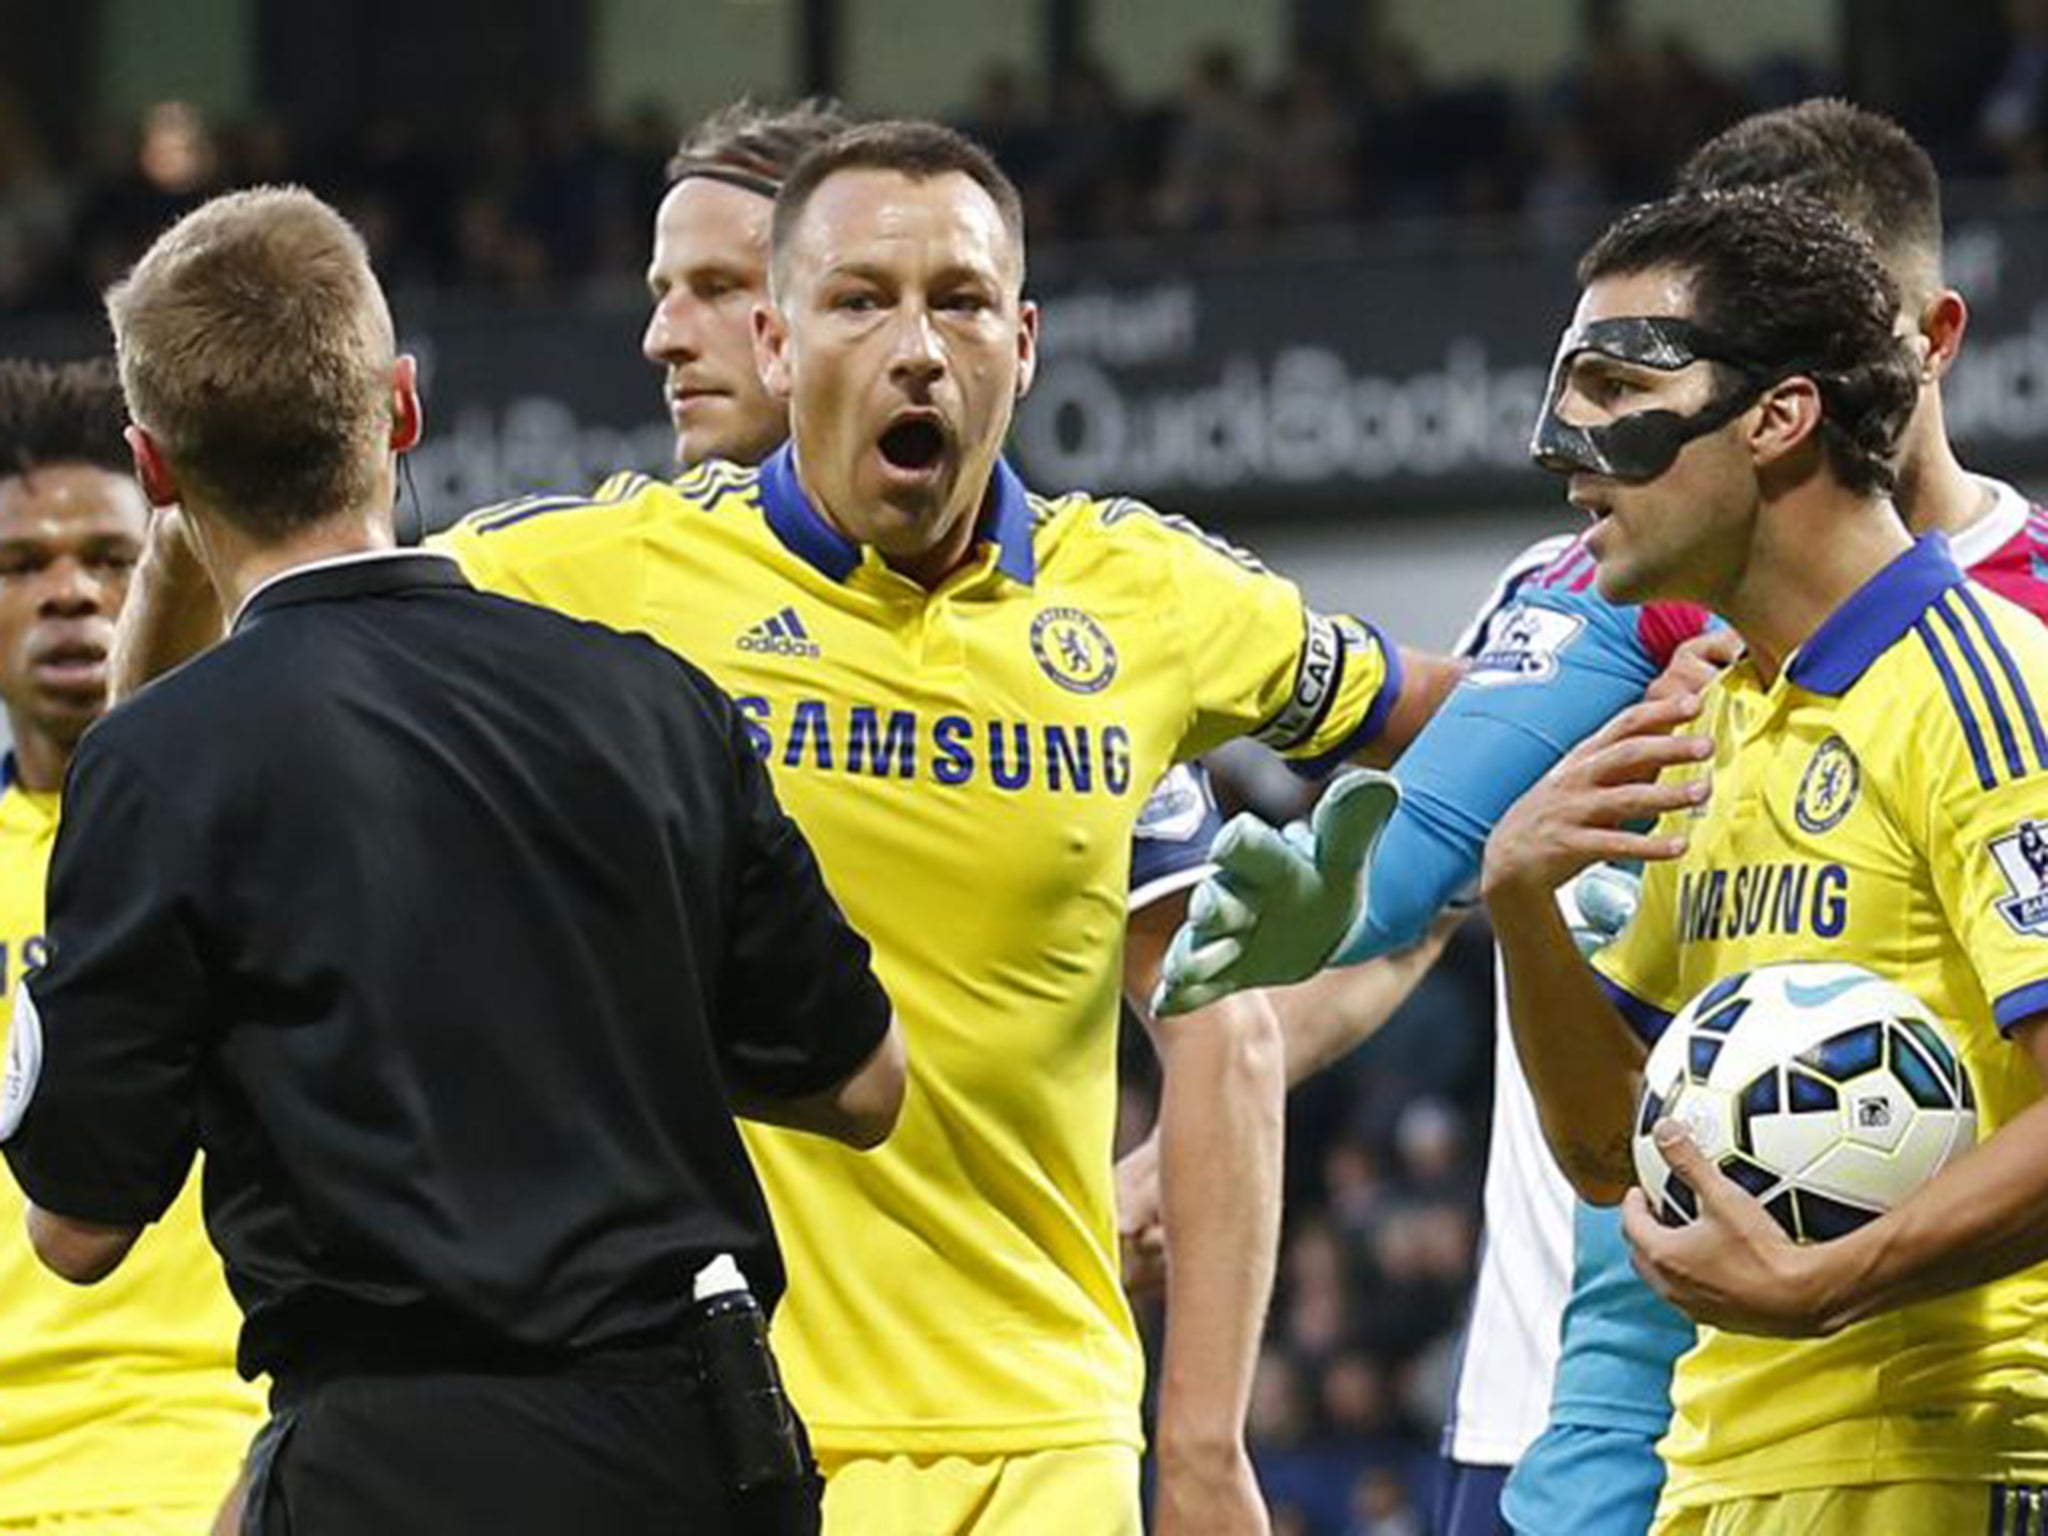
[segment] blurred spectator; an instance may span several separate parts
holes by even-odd
[[[1415,1205],[1395,1213],[1377,1228],[1368,1254],[1363,1290],[1371,1300],[1358,1308],[1358,1338],[1379,1356],[1401,1366],[1438,1338],[1456,1327],[1465,1307],[1472,1226],[1467,1214],[1445,1206]]]
[[[1401,1370],[1396,1386],[1396,1395],[1402,1413],[1409,1422],[1420,1425],[1442,1426],[1451,1407],[1450,1397],[1456,1382],[1460,1341],[1458,1333],[1446,1331],[1424,1346]],[[1466,1268],[1468,1279],[1464,1289],[1469,1294],[1471,1270]]]
[[[464,196],[458,208],[455,249],[465,285],[508,299],[536,299],[548,296],[550,267],[547,248],[537,234],[515,222],[508,198],[480,189]]]
[[[1631,0],[1580,0],[1577,50],[1550,89],[1555,109],[1578,126],[1606,191],[1616,201],[1631,202],[1658,195],[1668,184],[1667,152],[1662,132],[1661,65],[1653,51],[1640,40],[1634,26]]]
[[[238,182],[277,184],[292,180],[300,163],[290,127],[283,119],[271,114],[260,114],[244,122],[229,125],[219,136],[220,154]]]
[[[1302,1370],[1286,1350],[1270,1343],[1261,1353],[1253,1385],[1249,1416],[1250,1439],[1267,1452],[1298,1449],[1309,1439],[1312,1427]]]
[[[1139,133],[1114,78],[1099,61],[1084,57],[1053,86],[1053,102],[1045,148],[1040,205],[1041,227],[1055,236],[1118,235],[1138,232],[1146,223],[1147,185],[1139,165]]]
[[[1631,0],[1581,0],[1578,49],[1548,91],[1548,108],[1540,135],[1545,171],[1566,179],[1589,174],[1602,202],[1628,202],[1661,195],[1688,150],[1752,108],[1741,87],[1708,62],[1684,35],[1673,32],[1647,44],[1636,31]],[[1579,191],[1569,179],[1545,192],[1553,200],[1558,190]]]
[[[1330,1147],[1324,1163],[1325,1196],[1330,1219],[1348,1247],[1358,1251],[1367,1244],[1373,1231],[1389,1210],[1392,1196],[1377,1159],[1368,1145],[1351,1136],[1337,1141]]]
[[[1456,1208],[1466,1206],[1477,1193],[1471,1183],[1471,1166],[1466,1155],[1466,1140],[1462,1116],[1441,1098],[1426,1096],[1414,1099],[1402,1108],[1395,1130],[1395,1140],[1402,1167],[1404,1192],[1412,1201],[1441,1203]]]
[[[1345,77],[1334,60],[1311,57],[1301,60],[1289,81],[1275,94],[1266,141],[1273,212],[1281,222],[1298,224],[1325,223],[1348,219],[1357,213],[1361,124],[1353,105],[1358,95],[1356,84]]]
[[[1540,134],[1537,160],[1527,187],[1525,207],[1531,234],[1544,244],[1575,247],[1584,245],[1598,229],[1609,203],[1584,127],[1571,116],[1559,116],[1545,125]]]
[[[79,238],[86,291],[93,299],[121,274],[164,227],[225,187],[218,148],[204,114],[190,103],[169,100],[147,109],[133,142],[132,156],[98,186],[81,208]]]
[[[144,188],[176,205],[206,197],[216,182],[218,167],[217,147],[204,116],[195,105],[173,100],[153,106],[145,116],[137,162]]]
[[[2004,68],[1981,103],[1978,127],[1983,144],[2001,170],[2035,198],[2048,170],[2048,153],[2044,153],[2044,133],[2048,133],[2048,0],[2005,0],[2004,13],[2010,40]]]
[[[455,179],[434,148],[423,123],[413,114],[388,109],[370,117],[358,155],[337,172],[337,206],[362,225],[374,261],[395,289],[453,281],[460,271],[451,216],[456,198]]]
[[[1271,159],[1266,125],[1243,77],[1241,58],[1231,47],[1211,46],[1193,55],[1170,139],[1158,201],[1162,222],[1170,229],[1197,231],[1251,229],[1261,222],[1267,209],[1265,173]]]
[[[624,189],[618,185],[615,157],[577,102],[557,99],[527,125],[531,138],[517,182],[516,216],[521,228],[541,243],[547,272],[571,279],[589,271],[605,215],[623,205]]]
[[[63,184],[53,175],[46,154],[18,97],[0,86],[0,308],[40,306],[56,299],[55,268],[62,255],[70,223],[70,198]]]
[[[1283,1329],[1286,1343],[1299,1359],[1317,1360],[1337,1350],[1349,1331],[1354,1275],[1341,1241],[1328,1222],[1313,1218],[1297,1227],[1285,1244],[1281,1267],[1285,1291]]]
[[[1037,184],[1042,175],[1049,127],[1031,106],[1021,73],[1013,64],[998,62],[985,66],[979,74],[973,100],[957,119],[957,125],[985,146],[1020,188]]]
[[[1353,1486],[1349,1519],[1344,1536],[1422,1536],[1424,1527],[1421,1517],[1410,1501],[1405,1483],[1391,1467],[1381,1466],[1364,1471]]]
[[[1730,125],[1751,108],[1749,100],[1738,85],[1706,60],[1685,36],[1669,32],[1660,39],[1656,52],[1656,85],[1663,105],[1658,117],[1661,141],[1659,147],[1667,169],[1666,180],[1693,147]]]
[[[1370,1444],[1397,1431],[1399,1425],[1395,1403],[1381,1364],[1361,1349],[1354,1347],[1340,1350],[1326,1362],[1321,1375],[1321,1425],[1323,1435],[1340,1446]]]

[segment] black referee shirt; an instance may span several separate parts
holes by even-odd
[[[701,674],[655,644],[474,590],[446,557],[405,552],[310,566],[259,589],[226,642],[113,711],[81,743],[67,785],[46,913],[53,957],[17,1007],[15,1032],[40,1033],[41,1063],[6,1157],[31,1200],[54,1214],[126,1227],[160,1217],[204,1147],[206,1220],[244,1314],[244,1373],[325,1373],[359,1360],[454,1367],[612,1347],[674,1330],[698,1267],[730,1251],[769,1305],[783,1282],[765,1207],[725,1102],[728,1087],[788,1098],[837,1085],[883,1041],[890,1009],[799,832],[781,812],[728,699]]]

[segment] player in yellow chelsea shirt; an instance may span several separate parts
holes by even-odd
[[[622,476],[589,500],[539,498],[476,514],[448,544],[482,584],[655,636],[705,666],[733,695],[899,1008],[911,1044],[912,1088],[890,1147],[855,1159],[799,1135],[750,1136],[798,1282],[777,1318],[779,1352],[828,1474],[826,1522],[834,1536],[926,1532],[1135,1534],[1140,1356],[1119,1286],[1109,1180],[1118,966],[1130,832],[1147,792],[1166,766],[1241,734],[1312,759],[1411,731],[1447,678],[1436,664],[1400,657],[1364,625],[1310,614],[1290,583],[1131,502],[1032,496],[999,460],[1000,445],[1032,364],[1036,316],[1020,295],[1023,257],[1013,189],[972,145],[930,126],[873,125],[805,161],[777,200],[774,312],[761,318],[765,378],[792,401],[793,442],[755,471],[711,462],[670,486]]]
[[[1604,235],[1580,268],[1586,287],[1558,361],[1536,448],[1599,522],[1589,539],[1604,596],[1703,601],[1744,637],[1749,655],[1700,701],[1637,706],[1568,756],[1497,825],[1483,884],[1506,964],[1513,1028],[1554,1150],[1583,1195],[1612,1204],[1630,1185],[1629,1136],[1645,1035],[1706,986],[1771,960],[1847,960],[1898,981],[1946,1021],[1974,1082],[1984,1143],[1890,1217],[1802,1248],[1667,1124],[1658,1134],[1702,1201],[1701,1221],[1677,1233],[1658,1228],[1633,1192],[1626,1224],[1645,1273],[1708,1326],[1676,1371],[1658,1536],[1854,1536],[1875,1532],[2018,1530],[2006,1517],[2039,1506],[2048,1476],[2048,1271],[2024,1267],[2047,1253],[2048,902],[2024,846],[2048,821],[2048,634],[2034,617],[1963,578],[1939,534],[1914,544],[1887,498],[1893,457],[1916,391],[1914,357],[1893,331],[1897,295],[1869,243],[1817,202],[1755,190],[1683,197],[1636,211]],[[1640,911],[1595,973],[1576,957],[1552,893],[1588,861],[1649,858]]]
[[[89,1296],[55,1277],[37,1261],[25,1237],[23,1197],[10,1178],[0,1183],[0,1533],[62,1530],[104,1536],[186,1536],[209,1529],[262,1417],[261,1395],[234,1373],[238,1317],[201,1223],[196,1178],[125,1270]],[[106,663],[113,622],[141,544],[147,509],[130,476],[122,434],[127,417],[110,368],[80,365],[57,369],[0,363],[0,690],[13,740],[0,799],[0,1005],[10,1007],[18,984],[39,962],[46,869],[59,818],[59,789],[76,740],[105,707]]]
[[[765,719],[758,740],[782,774],[851,766],[854,776],[823,792],[828,800],[875,805],[868,780],[903,772],[941,785],[941,795],[912,803],[933,811],[979,794],[1031,797],[1031,755],[1042,760],[1037,775],[1055,791],[1102,797],[1100,822],[1129,824],[1143,799],[1130,780],[1137,768],[1124,726],[1102,732],[1084,721],[1078,731],[1056,716],[1042,729],[1032,720],[978,722],[940,709],[920,725],[918,712],[870,703],[883,684],[913,662],[888,653],[851,694],[839,668],[860,645],[822,645],[810,627],[817,619],[792,576],[828,572],[858,547],[812,507],[784,456],[765,479],[728,464],[690,474],[673,487],[626,476],[604,487],[597,498],[536,498],[478,515],[448,543],[479,578],[525,596],[621,625],[646,629],[711,666],[757,712],[771,710],[771,696],[741,687],[751,671],[807,682],[808,697],[785,701],[791,742],[770,741]],[[1097,1220],[1104,1202],[1096,1175],[1096,1132],[1107,1130],[1106,1097],[1090,1067],[1078,1137],[1045,1159],[1049,1173],[1021,1181],[1006,1173],[986,1189],[959,1181],[943,1203],[920,1195],[896,1199],[895,1224],[917,1232],[925,1205],[943,1208],[1009,1198],[1003,1191],[1052,1181],[1053,1226],[1079,1227],[1084,1254],[1068,1263],[1074,1232],[1039,1231],[1048,1224],[1034,1213],[1018,1238],[984,1267],[1007,1266],[1058,1280],[1039,1289],[1067,1292],[1062,1306],[1025,1308],[1018,1326],[1077,1341],[1079,1349],[1130,1378],[1104,1396],[1098,1369],[1075,1383],[1042,1375],[1029,1358],[1009,1368],[1035,1385],[1020,1398],[1001,1381],[966,1395],[949,1390],[961,1377],[976,1375],[973,1357],[931,1383],[899,1367],[888,1345],[856,1361],[874,1380],[859,1390],[857,1408],[844,1406],[854,1388],[812,1373],[809,1389],[831,1394],[818,1440],[833,1477],[829,1505],[833,1529],[1001,1530],[1014,1520],[1046,1517],[1045,1487],[1077,1509],[1115,1525],[1121,1520],[1134,1427],[1128,1405],[1136,1386],[1121,1299],[1103,1300]],[[1257,1314],[1244,1304],[1266,1290],[1270,1245],[1227,1246],[1224,1240],[1257,1220],[1262,1180],[1239,1176],[1228,1200],[1202,1200],[1204,1177],[1231,1177],[1228,1154],[1261,1138],[1277,1139],[1277,1106],[1263,1094],[1268,1081],[1277,1090],[1277,1063],[1253,1049],[1253,1019],[1223,1019],[1220,1009],[1181,1021],[1169,1054],[1168,1105],[1188,1133],[1163,1139],[1184,1149],[1160,1159],[1177,1178],[1181,1256],[1168,1283],[1172,1304],[1160,1414],[1159,1531],[1262,1533],[1267,1522],[1240,1438]],[[774,186],[803,149],[825,138],[831,130],[812,106],[778,114],[743,106],[711,119],[687,141],[671,174],[680,177],[660,209],[649,277],[657,301],[645,348],[668,372],[678,430],[679,457],[694,463],[717,453],[756,459],[787,434],[787,403],[761,394],[748,335],[749,307],[761,294]],[[1261,613],[1274,620],[1266,645],[1248,660],[1298,685],[1300,697],[1284,707],[1274,697],[1255,702],[1276,712],[1258,722],[1281,743],[1355,713],[1362,701],[1371,720],[1386,715],[1388,736],[1400,737],[1443,676],[1427,660],[1410,669],[1413,685],[1396,704],[1397,688],[1373,679],[1385,653],[1355,624],[1308,619],[1293,590],[1182,530],[1165,542],[1164,552],[1202,569],[1229,572],[1235,586],[1202,602],[1199,621],[1188,626],[1191,649],[1214,637],[1215,649],[1246,665],[1207,613],[1223,614],[1248,591],[1255,603],[1238,621],[1262,626]],[[1003,471],[978,531],[971,520],[949,525],[953,534],[974,534],[1003,555],[960,611],[1043,618],[1000,663],[1037,678],[1040,692],[1127,690],[1146,658],[1125,651],[1120,684],[1108,676],[1119,667],[1116,650],[1104,635],[1106,674],[1073,691],[1050,686],[1043,668],[1087,662],[1092,621],[1082,612],[1022,607],[1032,596],[1033,542],[1050,513]],[[115,677],[128,687],[217,638],[219,626],[173,516],[153,523],[151,553],[122,623]],[[1116,932],[1099,921],[1122,893],[1093,883],[1112,862],[1140,880],[1138,865],[1091,836],[1085,863],[1071,860],[1069,871],[1088,890],[1073,954],[1060,956],[1062,1007],[1085,994],[1088,1014],[1074,1038],[1089,1047],[1075,1062],[1102,1060],[1097,964]],[[1056,889],[1019,917],[1013,900],[982,926],[984,950],[1003,944],[1005,953],[983,962],[947,950],[931,963],[936,975],[951,967],[1030,977],[1017,963],[1038,935],[1068,921],[1056,910],[1070,892]],[[1104,526],[1125,525],[1105,552],[1117,552],[1124,577],[1144,589],[1143,605],[1165,614],[1164,565],[1149,550],[1162,526],[1128,506],[1094,508]],[[990,856],[974,839],[992,820],[969,810],[943,838],[953,869],[942,871],[936,892],[972,886],[983,879]],[[959,1224],[934,1223],[914,1254],[950,1270],[973,1262],[977,1242],[938,1246]],[[844,584],[855,591],[878,580],[902,598],[894,612],[915,616],[924,600],[916,583],[888,577],[888,566],[879,560]],[[1141,826],[1150,839],[1182,837],[1183,800],[1147,804]],[[832,1239],[816,1244],[820,1266],[806,1273],[799,1288],[824,1287],[849,1260],[836,1225]],[[892,903],[928,950],[944,950],[943,930],[926,921],[931,903]],[[957,1286],[931,1310],[971,1318],[995,1315]],[[965,1460],[867,1450],[900,1444],[922,1451],[956,1443],[988,1454]],[[979,1015],[1001,1015],[1013,984],[1008,982],[970,1004]],[[974,511],[1001,433],[1000,424],[980,454],[981,489],[955,503]],[[980,789],[960,790],[978,751],[994,765]],[[1095,1495],[1096,1481],[1075,1481],[1077,1470],[1102,1469],[1113,1484],[1108,1505]],[[868,1292],[886,1309],[904,1307],[902,1286],[871,1285]],[[1029,335],[1003,342],[985,312],[974,320],[984,352],[992,333],[1004,347],[1029,343]],[[1058,818],[1024,815],[1031,837],[1057,836]],[[988,381],[974,381],[978,406],[997,405],[1006,424],[1010,401],[991,396]],[[1147,951],[1134,924],[1125,966],[1142,971]],[[868,817],[863,840],[884,842],[896,828]],[[844,1333],[844,1306],[808,1334]],[[940,329],[940,345],[956,360],[957,319]],[[1010,291],[1008,320],[1029,325],[1029,309]],[[870,855],[885,868],[877,894],[899,875],[894,859]],[[965,1117],[945,1127],[945,1138],[971,1141]],[[900,1277],[895,1254],[863,1263]],[[799,1380],[798,1402],[815,1421],[818,1405]],[[898,1496],[885,1482],[911,1476],[918,1490]],[[1340,674],[1337,660],[1355,646],[1359,664]],[[955,612],[951,597],[929,602],[935,616]],[[780,1317],[785,1346],[794,1329],[787,1302]],[[1055,1038],[1075,1031],[1070,1018],[1053,1026]],[[1147,857],[1148,882],[1156,883],[1160,860]],[[828,529],[823,558],[815,558],[820,527]],[[933,673],[952,686],[960,667]],[[863,625],[866,610],[856,604],[848,621]],[[963,1320],[952,1331],[971,1335],[979,1325]],[[924,953],[906,939],[906,963]],[[1143,937],[1163,947],[1165,928]],[[977,672],[995,663],[985,654],[974,661]],[[863,1455],[840,1454],[848,1444],[863,1447]],[[991,289],[985,264],[978,291]],[[1185,675],[1185,660],[1175,659],[1172,672]],[[1153,820],[1162,804],[1170,821]],[[998,1225],[1017,1222],[997,1211]],[[783,1198],[771,1177],[771,1198]],[[1028,379],[1028,355],[1018,381]],[[1036,1119],[1054,1113],[1038,1105]]]

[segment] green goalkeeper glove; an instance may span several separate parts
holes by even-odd
[[[1639,864],[1629,862],[1613,864],[1595,864],[1580,872],[1568,890],[1577,915],[1570,924],[1571,934],[1581,954],[1589,958],[1617,938],[1633,917],[1640,901],[1642,879]]]
[[[1295,823],[1281,831],[1246,813],[1234,818],[1215,839],[1210,854],[1219,869],[1194,892],[1187,918],[1170,945],[1152,1006],[1160,1017],[1189,1012],[1243,989],[1293,983],[1314,974],[1336,953],[1364,912],[1366,873],[1374,847],[1399,802],[1399,786],[1390,775],[1371,770],[1354,770],[1336,779],[1315,807],[1307,826]]]

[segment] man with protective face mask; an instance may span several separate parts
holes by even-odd
[[[1560,354],[1534,447],[1596,524],[1587,541],[1602,596],[1701,602],[1741,634],[1749,652],[1713,689],[1631,708],[1574,750],[1503,818],[1489,839],[1482,887],[1502,946],[1514,1036],[1554,1152],[1581,1195],[1611,1205],[1633,1182],[1628,1146],[1644,1040],[1711,980],[1790,958],[1848,960],[1907,986],[1949,1023],[1979,1092],[1986,1144],[1889,1215],[1832,1242],[1799,1246],[1668,1123],[1659,1144],[1700,1197],[1700,1220],[1682,1232],[1659,1229],[1634,1193],[1624,1220],[1640,1266],[1659,1290],[1709,1326],[1678,1368],[1657,1531],[1673,1536],[1960,1529],[2031,1500],[2048,1445],[2038,1316],[2048,1281],[2015,1271],[2048,1253],[2039,1084],[2048,1061],[2048,950],[2000,916],[1993,844],[2048,813],[2048,755],[2033,691],[2048,681],[2048,637],[2032,617],[1964,579],[1941,535],[1911,539],[1890,502],[1896,451],[1914,399],[1916,352],[1894,333],[1898,293],[1869,243],[1817,203],[1777,192],[1687,195],[1635,211],[1603,236],[1580,266],[1585,290]],[[1554,893],[1592,861],[1647,860],[1642,912],[1593,970],[1570,943]],[[1729,894],[1763,880],[1804,893],[1738,914],[1721,910]],[[1848,789],[1816,809],[1813,765],[1821,757],[1852,769],[1827,781]]]
[[[1634,1274],[1617,1211],[1577,1201],[1544,1142],[1505,1018],[1501,1019],[1485,1196],[1487,1235],[1454,1397],[1434,1529],[1441,1536],[1640,1536],[1650,1525],[1665,1472],[1655,1447],[1669,1425],[1671,1367],[1694,1344],[1695,1327]],[[1500,617],[1474,628],[1472,672],[1397,766],[1404,798],[1376,853],[1365,914],[1332,963],[1346,966],[1403,944],[1477,874],[1487,830],[1558,758],[1651,688],[1678,685],[1680,669],[1658,675],[1710,616],[1693,604],[1608,602],[1592,585],[1595,564],[1581,537],[1563,535],[1536,547],[1511,566],[1493,600]],[[1747,118],[1695,151],[1680,176],[1688,190],[1777,185],[1818,198],[1871,238],[1900,292],[1899,326],[1920,353],[1920,398],[1901,441],[1894,501],[1911,531],[1947,533],[1956,562],[1974,579],[2048,618],[2048,584],[2034,573],[2033,547],[2043,515],[2010,486],[1967,471],[1946,438],[1940,384],[1963,346],[1968,307],[1942,274],[1941,186],[1928,154],[1891,120],[1846,102],[1819,98]],[[1585,943],[1613,936],[1634,904],[1633,876],[1603,866],[1588,872],[1567,901]],[[1266,928],[1293,928],[1298,915],[1272,893],[1231,934],[1252,961]],[[1736,640],[1726,629],[1686,645],[1679,669],[1699,667]],[[1251,907],[1230,861],[1216,879]]]
[[[1712,433],[1746,411],[1777,368],[1766,360],[1742,356],[1731,344],[1690,320],[1656,315],[1581,319],[1562,336],[1530,452],[1540,467],[1555,473],[1597,475],[1637,486],[1664,477],[1689,442]],[[1687,373],[1700,363],[1721,369],[1720,377],[1708,374],[1706,391],[1692,388],[1659,398],[1633,395],[1625,383],[1587,385],[1580,375],[1589,366],[1604,380],[1606,362],[1664,374]],[[1581,423],[1567,418],[1560,405],[1574,388],[1592,398],[1649,400],[1634,410],[1604,412]],[[1610,569],[1601,587],[1617,599],[1637,595],[1642,582],[1625,582]],[[1688,411],[1677,403],[1687,396],[1697,403]]]

